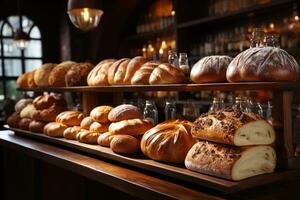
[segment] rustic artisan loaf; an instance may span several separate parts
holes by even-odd
[[[27,104],[27,106],[21,110],[20,115],[21,118],[33,118],[33,115],[36,110],[34,106],[32,105],[34,104]]]
[[[269,146],[255,146],[247,148],[238,147],[202,141],[198,141],[190,150],[187,155],[185,160],[185,164],[186,168],[194,171],[224,178],[238,181],[243,179],[261,174],[270,173],[274,171],[276,164],[276,154],[273,148]]]
[[[30,122],[29,126],[29,130],[32,132],[39,133],[43,133],[44,126],[46,125],[46,122],[39,121],[35,120],[34,120]]]
[[[91,118],[95,121],[102,123],[107,123],[109,122],[108,117],[109,112],[114,108],[110,106],[99,106],[95,108],[90,112],[90,114]]]
[[[150,76],[149,81],[150,84],[167,84],[184,83],[186,80],[185,74],[180,68],[168,63],[165,63],[161,64],[153,70]]]
[[[89,130],[93,132],[103,133],[108,131],[110,123],[109,125],[109,123],[105,123],[93,122],[90,127]]]
[[[102,134],[98,137],[97,142],[100,146],[104,146],[109,147],[111,142],[111,141],[115,135],[110,132],[106,132]]]
[[[116,122],[124,120],[139,118],[141,117],[141,114],[138,108],[135,106],[128,104],[123,104],[114,108],[109,112],[108,117],[109,121],[114,122]]]
[[[83,86],[87,85],[87,77],[89,73],[93,68],[94,66],[90,63],[78,63],[74,65],[68,70],[68,71],[65,76],[65,80],[66,84],[67,87],[74,86]]]
[[[91,125],[94,121],[90,116],[88,116],[84,118],[81,122],[80,127],[83,129],[89,130],[89,129]]]
[[[41,87],[45,87],[49,86],[48,80],[49,78],[50,73],[52,70],[57,64],[49,63],[45,63],[35,71],[34,76],[34,81],[37,86]]]
[[[228,66],[232,60],[232,58],[228,56],[208,56],[201,59],[195,64],[194,65],[191,71],[190,78],[194,83],[216,82],[223,82],[227,81],[226,77],[226,73]]]
[[[26,72],[28,73],[25,73],[19,76],[16,82],[17,88],[25,88],[29,87],[28,84],[28,79],[30,75],[30,72]]]
[[[118,135],[131,135],[135,136],[142,135],[147,131],[153,127],[153,125],[151,121],[150,120],[134,119],[128,119],[130,120],[125,120],[118,122],[111,123],[108,130],[113,134]]]
[[[56,121],[56,117],[62,112],[65,111],[65,108],[58,106],[54,104],[48,108],[40,110],[34,110],[32,113],[32,119],[41,121],[50,122]]]
[[[27,80],[27,83],[28,87],[33,88],[37,86],[34,81],[34,75],[36,70],[32,70],[34,71],[29,72]]]
[[[15,105],[15,111],[17,112],[21,112],[23,109],[24,108],[29,104],[31,104],[33,101],[33,99],[27,98],[23,98],[25,99],[20,99]]]
[[[275,140],[275,132],[273,127],[265,120],[260,116],[250,113],[242,112],[239,110],[227,109],[216,112],[208,113],[201,115],[194,123],[191,132],[194,138],[206,140],[227,144],[239,146],[254,145],[265,145],[272,144]]]
[[[19,128],[23,130],[29,130],[29,125],[32,121],[32,119],[28,118],[23,118],[19,121],[18,126]]]
[[[20,126],[18,124],[21,119],[20,114],[18,112],[14,112],[13,114],[9,116],[7,120],[7,124],[10,126],[8,127],[17,128]]]
[[[279,48],[271,47],[265,47],[263,48],[251,48],[241,53],[233,59],[228,67],[226,75],[229,82],[252,81],[296,81],[299,79],[299,75],[300,71],[299,66],[294,58],[285,51]]]
[[[77,134],[83,129],[79,126],[72,126],[74,127],[70,127],[64,130],[63,135],[64,138],[72,140],[76,140],[77,136]]]
[[[61,113],[56,117],[56,122],[61,123],[68,126],[80,126],[80,124],[84,117],[85,117],[81,112],[77,111],[65,111]]]
[[[76,138],[79,142],[91,144],[97,144],[97,140],[101,133],[89,131],[87,130],[82,130],[77,134]]]
[[[149,79],[152,72],[160,63],[155,61],[150,61],[144,64],[136,71],[131,80],[131,84],[136,85],[148,85],[149,83]]]
[[[113,152],[121,154],[133,154],[137,152],[139,148],[139,144],[138,140],[134,137],[129,135],[115,135],[112,139],[110,143],[110,146]]]
[[[173,120],[171,121],[167,121],[163,123],[159,124],[145,133],[142,138],[141,143],[141,149],[144,155],[154,160],[165,162],[178,163],[183,163],[187,153],[191,147],[195,144],[196,140],[192,137],[190,132],[192,123],[186,120]]]
[[[44,127],[44,134],[49,136],[52,137],[63,137],[63,135],[64,131],[69,127],[60,123],[55,122],[51,122],[47,124]]]
[[[127,66],[130,61],[130,59],[126,58],[124,58],[117,61],[112,64],[108,71],[108,81],[110,85],[116,85],[123,84],[123,80],[124,80],[127,68]]]
[[[50,86],[57,87],[66,87],[65,76],[69,70],[72,66],[76,65],[76,63],[71,61],[66,61],[59,64],[53,68],[49,75],[48,81]]]
[[[53,94],[49,95],[43,95],[36,97],[33,101],[33,103],[34,107],[38,110],[46,109],[54,105],[62,107],[66,107],[66,102],[62,95],[56,94]]]
[[[121,84],[131,84],[132,77],[134,76],[135,72],[141,68],[144,63],[146,63],[147,59],[141,56],[137,56],[137,57],[132,58],[128,64],[126,70],[125,76],[123,80],[123,83]]]
[[[102,61],[98,64],[97,65],[97,66],[92,69],[88,75],[87,80],[88,85],[91,86],[98,86],[109,85],[108,78],[108,71],[110,67],[116,60],[112,59],[107,59],[109,60]]]

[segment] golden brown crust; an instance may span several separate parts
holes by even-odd
[[[61,113],[56,117],[56,122],[61,123],[67,126],[80,126],[81,121],[82,121],[85,116],[81,112],[77,111],[65,111]]]
[[[45,63],[35,71],[34,77],[34,81],[37,86],[41,87],[45,87],[49,86],[48,80],[50,73],[52,70],[57,64],[49,63]]]
[[[23,130],[29,130],[29,124],[30,124],[32,120],[29,118],[23,118],[19,121],[18,126],[19,128]]]
[[[68,127],[68,128],[64,130],[63,135],[64,138],[72,140],[76,140],[77,136],[77,134],[83,129],[79,126],[75,126],[71,127]]]
[[[98,86],[109,85],[108,78],[108,71],[110,67],[116,60],[112,59],[108,59],[108,60],[101,61],[97,66],[92,69],[88,75],[87,80],[88,85],[91,86]]]
[[[124,59],[120,59],[115,62],[109,67],[108,72],[108,82],[111,86],[112,85],[116,84],[115,79],[116,78],[117,80],[116,74],[118,70],[118,69],[123,62],[126,62],[128,65],[128,63],[130,59],[126,58],[122,58]],[[123,63],[122,68],[126,66]],[[118,73],[120,73],[119,71]]]
[[[61,112],[65,111],[65,108],[64,108],[57,106],[55,104],[50,107],[46,109],[40,110],[36,110],[33,112],[32,113],[32,119],[42,121],[48,122],[52,122],[56,120],[57,114],[58,116]]]
[[[95,108],[90,112],[90,114],[91,118],[95,121],[102,123],[107,123],[109,122],[108,117],[109,112],[114,108],[110,106],[99,106]]]
[[[30,75],[30,72],[26,72],[28,73],[25,73],[18,77],[17,81],[16,82],[17,88],[25,88],[29,87],[28,84],[28,79]]]
[[[14,112],[13,114],[9,116],[7,120],[7,124],[10,126],[8,127],[17,128],[20,126],[18,124],[21,119],[20,114],[18,112]]]
[[[124,120],[139,118],[141,117],[141,114],[138,108],[135,106],[128,104],[124,104],[119,106],[118,106],[112,109],[109,113],[108,117],[109,121],[114,122],[116,122]]]
[[[110,145],[111,148],[113,152],[121,154],[133,154],[137,152],[139,148],[139,144],[137,139],[135,137],[128,135],[114,135],[112,139]]]
[[[48,81],[50,86],[57,87],[66,87],[65,76],[71,67],[75,65],[76,63],[72,61],[66,61],[64,62],[63,62],[54,67],[51,72],[50,72]]]
[[[136,136],[144,134],[147,131],[153,127],[153,126],[152,122],[148,120],[138,119],[131,119],[127,120],[124,120],[119,122],[111,123],[108,130],[113,134],[118,135],[129,135]]]
[[[120,85],[124,84],[123,80],[124,80],[126,73],[128,65],[130,61],[130,59],[125,59],[124,61],[119,64],[116,71],[115,72],[113,82],[114,85]]]
[[[141,68],[144,63],[146,63],[147,59],[141,56],[137,56],[137,57],[132,58],[128,64],[126,69],[126,73],[124,78],[123,80],[123,84],[131,84],[131,80],[137,70]]]
[[[153,71],[160,63],[155,61],[151,61],[144,64],[136,71],[131,80],[131,84],[136,85],[147,85],[149,84],[149,80],[150,76]]]
[[[80,125],[82,129],[84,129],[89,130],[90,126],[94,121],[90,116],[85,117],[83,120],[82,120]]]
[[[86,86],[87,84],[87,77],[89,73],[93,68],[94,66],[90,63],[78,63],[74,65],[68,70],[68,71],[65,76],[65,80],[66,84],[67,87],[74,86]]]
[[[98,137],[102,134],[100,133],[94,132],[86,130],[82,130],[77,134],[77,138],[76,138],[79,142],[91,144],[97,144],[97,141]]]
[[[36,110],[34,106],[32,105],[34,104],[27,104],[27,106],[22,109],[20,113],[20,117],[23,118],[33,118],[34,111],[35,113],[36,111]]]
[[[36,109],[39,110],[46,109],[54,105],[62,107],[66,107],[66,102],[62,95],[54,94],[50,94],[52,95],[42,95],[37,97],[33,100],[33,104]]]
[[[43,131],[45,135],[47,135],[51,137],[63,137],[64,130],[65,131],[68,127],[68,126],[55,122],[51,122],[47,124],[44,127],[44,131]]]
[[[36,70],[34,70],[30,72],[29,73],[27,81],[27,84],[29,88],[32,88],[37,87],[37,86],[34,81],[34,75]]]
[[[108,128],[110,124],[106,123],[93,122],[91,125],[89,130],[93,132],[103,133],[108,131]]]
[[[33,120],[29,125],[29,130],[36,133],[43,133],[44,126],[46,125],[46,122],[39,121]]]
[[[180,68],[175,66],[168,63],[165,63],[161,64],[153,70],[150,76],[149,81],[150,84],[167,84],[184,83],[186,80],[185,74],[184,73]]]
[[[101,146],[110,147],[111,140],[112,140],[114,136],[115,135],[109,132],[106,132],[102,134],[98,137],[97,143]]]

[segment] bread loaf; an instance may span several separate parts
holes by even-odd
[[[71,127],[68,127],[68,128],[64,130],[63,135],[64,138],[72,140],[76,140],[77,136],[77,134],[83,129],[79,126],[75,126]]]
[[[275,132],[273,127],[266,121],[261,117],[252,113],[246,113],[238,110],[229,109],[217,112],[213,112],[209,114],[204,114],[199,117],[194,123],[192,129],[192,136],[198,139],[207,140],[227,144],[239,146],[254,145],[265,145],[272,144],[275,140]]]
[[[232,60],[232,58],[228,56],[208,56],[201,59],[195,64],[194,65],[191,71],[190,77],[193,82],[195,83],[216,82],[225,82],[227,81],[226,77],[226,73],[228,66]]]
[[[122,61],[118,63],[118,61],[113,64],[109,70],[108,77],[109,83],[112,85],[119,85],[124,84],[124,80],[126,73],[128,65],[131,59],[125,58],[120,60]]]
[[[71,61],[66,61],[59,64],[52,69],[49,75],[49,77],[48,81],[50,86],[57,87],[66,87],[65,76],[69,70],[72,66],[76,65],[76,63]]]
[[[76,138],[79,142],[91,144],[97,144],[97,140],[100,134],[100,133],[90,131],[86,130],[82,130],[77,134],[77,138]]]
[[[44,134],[49,136],[52,137],[63,137],[63,135],[64,131],[69,127],[60,123],[55,122],[51,122],[47,124],[44,127]]]
[[[65,76],[65,80],[66,84],[67,87],[76,86],[86,86],[87,84],[87,77],[89,73],[93,68],[94,67],[92,64],[88,63],[78,63],[74,65],[68,70],[68,71]]]
[[[138,141],[135,137],[128,135],[115,135],[112,139],[110,145],[111,148],[113,152],[121,154],[133,154],[137,152],[139,148],[139,145]]]
[[[107,123],[109,122],[108,117],[109,112],[114,108],[110,106],[99,106],[95,108],[90,112],[90,114],[91,118],[95,121],[102,123]]]
[[[18,126],[19,128],[23,130],[29,130],[29,124],[30,124],[32,120],[29,118],[23,118],[19,121]]]
[[[110,147],[111,140],[112,140],[115,135],[109,132],[106,132],[102,134],[98,137],[97,142],[100,146]]]
[[[108,131],[109,125],[111,124],[105,123],[93,122],[91,125],[89,130],[93,132],[103,133]]]
[[[186,120],[173,120],[171,121],[167,121],[163,123],[159,124],[145,133],[142,138],[141,143],[141,149],[144,155],[154,160],[165,162],[178,163],[183,163],[187,153],[191,147],[195,144],[196,140],[192,137],[190,132],[192,123]]]
[[[37,86],[34,81],[34,75],[36,70],[32,70],[34,71],[29,72],[27,80],[27,84],[29,88],[33,88]]]
[[[80,127],[83,129],[89,130],[90,126],[94,121],[90,116],[88,116],[84,118],[81,122]]]
[[[28,105],[24,108],[22,110],[20,113],[20,117],[23,118],[33,118],[33,115],[36,110],[34,106],[32,105],[34,104],[26,104]]]
[[[241,53],[233,59],[228,68],[226,74],[228,82],[253,81],[296,81],[299,79],[299,75],[300,71],[299,66],[294,58],[285,51],[279,48],[271,47],[265,47],[263,48],[251,48]]]
[[[150,76],[149,81],[150,84],[167,84],[184,83],[186,80],[185,74],[184,73],[180,68],[168,63],[163,63],[154,69]]]
[[[46,109],[54,105],[61,107],[66,107],[66,102],[62,95],[56,94],[52,94],[50,95],[42,95],[37,97],[33,100],[33,104],[34,106],[37,110],[41,110]]]
[[[56,122],[61,123],[67,126],[80,126],[80,124],[84,116],[81,112],[77,111],[65,111],[61,113],[56,117]]]
[[[135,106],[128,104],[123,104],[121,105],[116,107],[111,110],[108,115],[108,120],[112,122],[116,122],[124,120],[139,118],[141,117],[141,114],[138,108]]]
[[[118,122],[111,123],[108,130],[113,134],[118,135],[131,135],[136,136],[144,134],[147,130],[151,129],[153,126],[152,122],[148,120],[136,119],[128,119],[130,120],[125,120]]]
[[[30,75],[30,72],[26,72],[28,73],[25,73],[19,76],[16,82],[17,88],[25,88],[29,87],[28,84],[28,79]]]
[[[109,85],[108,78],[108,71],[111,66],[116,60],[110,59],[109,60],[101,61],[97,66],[92,69],[88,75],[87,80],[88,85],[91,86],[102,86]]]
[[[20,99],[15,105],[15,111],[17,112],[21,112],[23,109],[24,108],[29,104],[31,104],[33,101],[33,99],[25,98],[27,99]]]
[[[144,63],[146,63],[147,59],[141,56],[137,56],[130,60],[130,61],[127,66],[125,76],[123,80],[122,84],[129,84],[127,85],[131,84],[132,77],[134,76],[135,72],[141,68]]]
[[[50,107],[46,109],[38,110],[34,110],[32,113],[32,119],[40,121],[49,122],[57,121],[56,120],[56,118],[61,112],[65,111],[65,108],[63,108],[54,104]]]
[[[9,116],[7,120],[7,125],[8,123],[9,127],[14,128],[18,128],[19,126],[18,124],[21,119],[21,118],[18,112],[14,112],[13,114]]]
[[[212,143],[210,142],[200,141],[191,148],[186,157],[185,161],[185,165],[188,169],[199,172],[223,178],[230,179],[238,181],[243,179],[261,174],[270,173],[274,171],[276,164],[276,154],[273,148],[269,146],[257,146],[246,148],[232,146],[221,144]]]
[[[56,65],[57,64],[49,63],[45,63],[35,71],[34,76],[34,81],[37,86],[41,87],[45,87],[49,86],[49,85],[48,81],[50,73],[52,70]]]
[[[149,84],[149,80],[150,76],[153,71],[160,63],[155,61],[151,61],[142,65],[134,74],[131,80],[131,84],[136,85],[147,85]]]
[[[29,130],[32,132],[39,133],[43,133],[44,126],[46,125],[46,122],[38,121],[34,120],[30,122],[29,126]]]

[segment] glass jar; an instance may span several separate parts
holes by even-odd
[[[265,42],[266,46],[273,47],[280,47],[279,40],[279,34],[271,33],[267,34],[266,34],[265,38]]]
[[[251,112],[251,110],[247,102],[247,97],[236,97],[235,100],[235,105],[233,106],[235,110],[236,109],[237,109],[243,112]]]
[[[168,63],[173,64],[173,65],[178,67],[179,63],[178,58],[176,51],[172,50],[169,50],[168,53]]]
[[[165,111],[164,109],[165,114],[165,118],[166,122],[168,120],[172,120],[176,119],[176,106],[174,101],[167,100],[165,106]]]
[[[255,114],[262,116],[264,116],[263,108],[262,107],[260,103],[260,102],[254,100],[249,98],[248,101],[248,103],[250,107],[251,112],[253,112]]]
[[[189,66],[187,53],[180,53],[179,56],[179,67],[181,68],[184,73],[188,75],[190,71],[190,67]]]
[[[146,119],[150,119],[153,123],[153,125],[156,125],[158,122],[158,111],[154,101],[148,100],[146,100],[145,108],[144,109],[143,114],[143,118]]]
[[[224,99],[216,97],[214,97],[213,100],[213,102],[209,110],[210,111],[215,112],[221,110],[225,108]]]
[[[182,111],[182,116],[186,119],[190,121],[193,121],[198,117],[199,113],[197,108],[195,104],[195,103],[190,100],[188,100],[188,101],[184,103]]]
[[[265,37],[265,33],[263,29],[261,28],[254,28],[252,34],[251,42],[250,46],[251,48],[258,47],[264,47],[265,45],[265,40],[264,42]]]

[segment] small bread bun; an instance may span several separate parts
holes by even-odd
[[[83,120],[84,116],[81,112],[77,111],[67,111],[60,113],[56,118],[56,122],[61,123],[67,126],[80,126],[81,121]]]
[[[32,132],[39,133],[43,133],[44,126],[46,125],[46,122],[39,121],[33,120],[29,125],[29,130]]]
[[[44,134],[49,136],[52,137],[63,137],[63,134],[65,130],[66,129],[69,127],[60,123],[55,122],[51,122],[47,124],[46,124],[44,128]]]
[[[29,118],[23,118],[19,121],[18,125],[20,129],[25,130],[29,130],[29,124],[30,124],[32,120]]]
[[[36,110],[34,106],[32,105],[34,104],[29,104],[25,107],[24,107],[20,113],[20,117],[23,118],[33,118],[33,114]]]
[[[76,140],[76,138],[77,134],[83,129],[79,126],[72,126],[74,127],[70,127],[64,130],[63,135],[64,138],[72,140]]]
[[[99,106],[95,108],[90,112],[90,114],[91,118],[95,121],[102,123],[107,123],[109,122],[108,117],[109,112],[114,108],[110,106]]]
[[[18,124],[21,119],[21,118],[18,112],[14,112],[11,116],[9,116],[7,120],[7,124],[10,126],[8,127],[17,128],[20,126]]]
[[[121,154],[133,154],[138,151],[139,147],[139,145],[138,141],[135,137],[128,135],[115,135],[111,141],[110,146],[113,152]]]
[[[23,109],[24,108],[29,104],[31,104],[33,101],[33,99],[25,98],[27,99],[22,99],[17,102],[15,106],[15,111],[17,112],[21,112]]]
[[[76,138],[79,142],[91,144],[97,144],[97,140],[101,133],[94,132],[86,130],[82,130],[77,134]]]
[[[113,134],[109,132],[106,132],[102,134],[98,137],[97,143],[101,146],[104,146],[109,147],[112,139],[113,139],[114,135]]]
[[[114,122],[116,122],[124,120],[139,118],[141,117],[141,114],[138,108],[135,106],[128,104],[124,104],[119,106],[118,106],[111,110],[111,111],[108,116],[109,121]]]
[[[86,117],[82,120],[80,125],[82,129],[84,129],[89,130],[91,125],[94,121],[90,116],[88,116]]]
[[[109,126],[110,124],[105,123],[93,122],[91,125],[89,130],[93,132],[103,133],[108,131]]]

